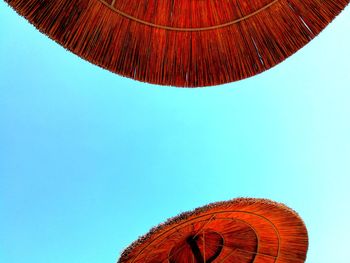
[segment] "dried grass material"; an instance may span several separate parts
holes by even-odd
[[[349,2],[349,0],[196,0],[69,0],[5,0],[20,14],[25,17],[41,31],[77,55],[93,63],[118,74],[138,80],[151,83],[184,87],[197,87],[215,85],[239,80],[252,76],[268,69],[287,58],[306,44],[333,20]]]
[[[122,254],[119,263],[220,263],[301,263],[305,261],[308,247],[308,239],[307,230],[301,218],[294,211],[282,204],[265,199],[239,198],[230,201],[214,203],[179,215],[154,228],[147,234],[141,237],[127,248]]]

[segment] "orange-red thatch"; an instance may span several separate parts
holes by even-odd
[[[89,61],[118,74],[142,81],[164,85],[187,86],[191,87],[215,85],[235,81],[252,76],[270,68],[291,55],[306,44],[313,38],[344,9],[350,0],[200,0],[26,0],[5,0],[19,13],[25,17],[40,30],[69,50]]]
[[[265,199],[241,198],[225,202],[214,203],[180,215],[153,229],[149,233],[142,237],[125,250],[118,262],[123,263],[230,263],[300,263],[305,262],[308,245],[307,230],[301,218],[292,210],[284,205]]]

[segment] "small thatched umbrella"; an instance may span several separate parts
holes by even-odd
[[[284,205],[265,199],[241,198],[225,202],[214,203],[180,215],[151,230],[148,234],[140,238],[124,251],[118,263],[223,263],[301,263],[305,261],[308,244],[307,230],[301,218],[292,210]]]
[[[69,50],[89,61],[118,74],[142,81],[164,85],[187,86],[193,87],[215,85],[234,81],[249,77],[268,69],[287,58],[306,44],[333,20],[349,2],[349,0],[209,0],[60,0],[5,0],[20,14],[24,16],[40,30]]]

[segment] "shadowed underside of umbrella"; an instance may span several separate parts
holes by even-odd
[[[52,0],[5,0],[20,14],[24,16],[41,31],[74,53],[91,62],[118,74],[149,83],[187,87],[210,86],[235,81],[252,76],[268,69],[287,58],[310,41],[337,16],[350,0],[197,0]]]
[[[307,230],[301,218],[292,210],[284,205],[265,199],[241,198],[225,202],[214,203],[180,215],[158,226],[132,244],[124,251],[118,263],[222,263],[301,263],[305,261],[308,244]]]

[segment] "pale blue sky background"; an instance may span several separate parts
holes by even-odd
[[[307,263],[346,262],[348,257],[350,178],[350,8],[346,9],[321,35],[285,62],[258,76],[235,83],[202,89],[181,89],[151,85],[120,77],[88,63],[64,49],[40,33],[1,0],[0,8],[0,262],[13,263],[114,263],[125,247],[151,227],[178,213],[212,202],[243,196],[270,198],[288,205],[300,213],[307,225],[310,237],[310,246]]]

